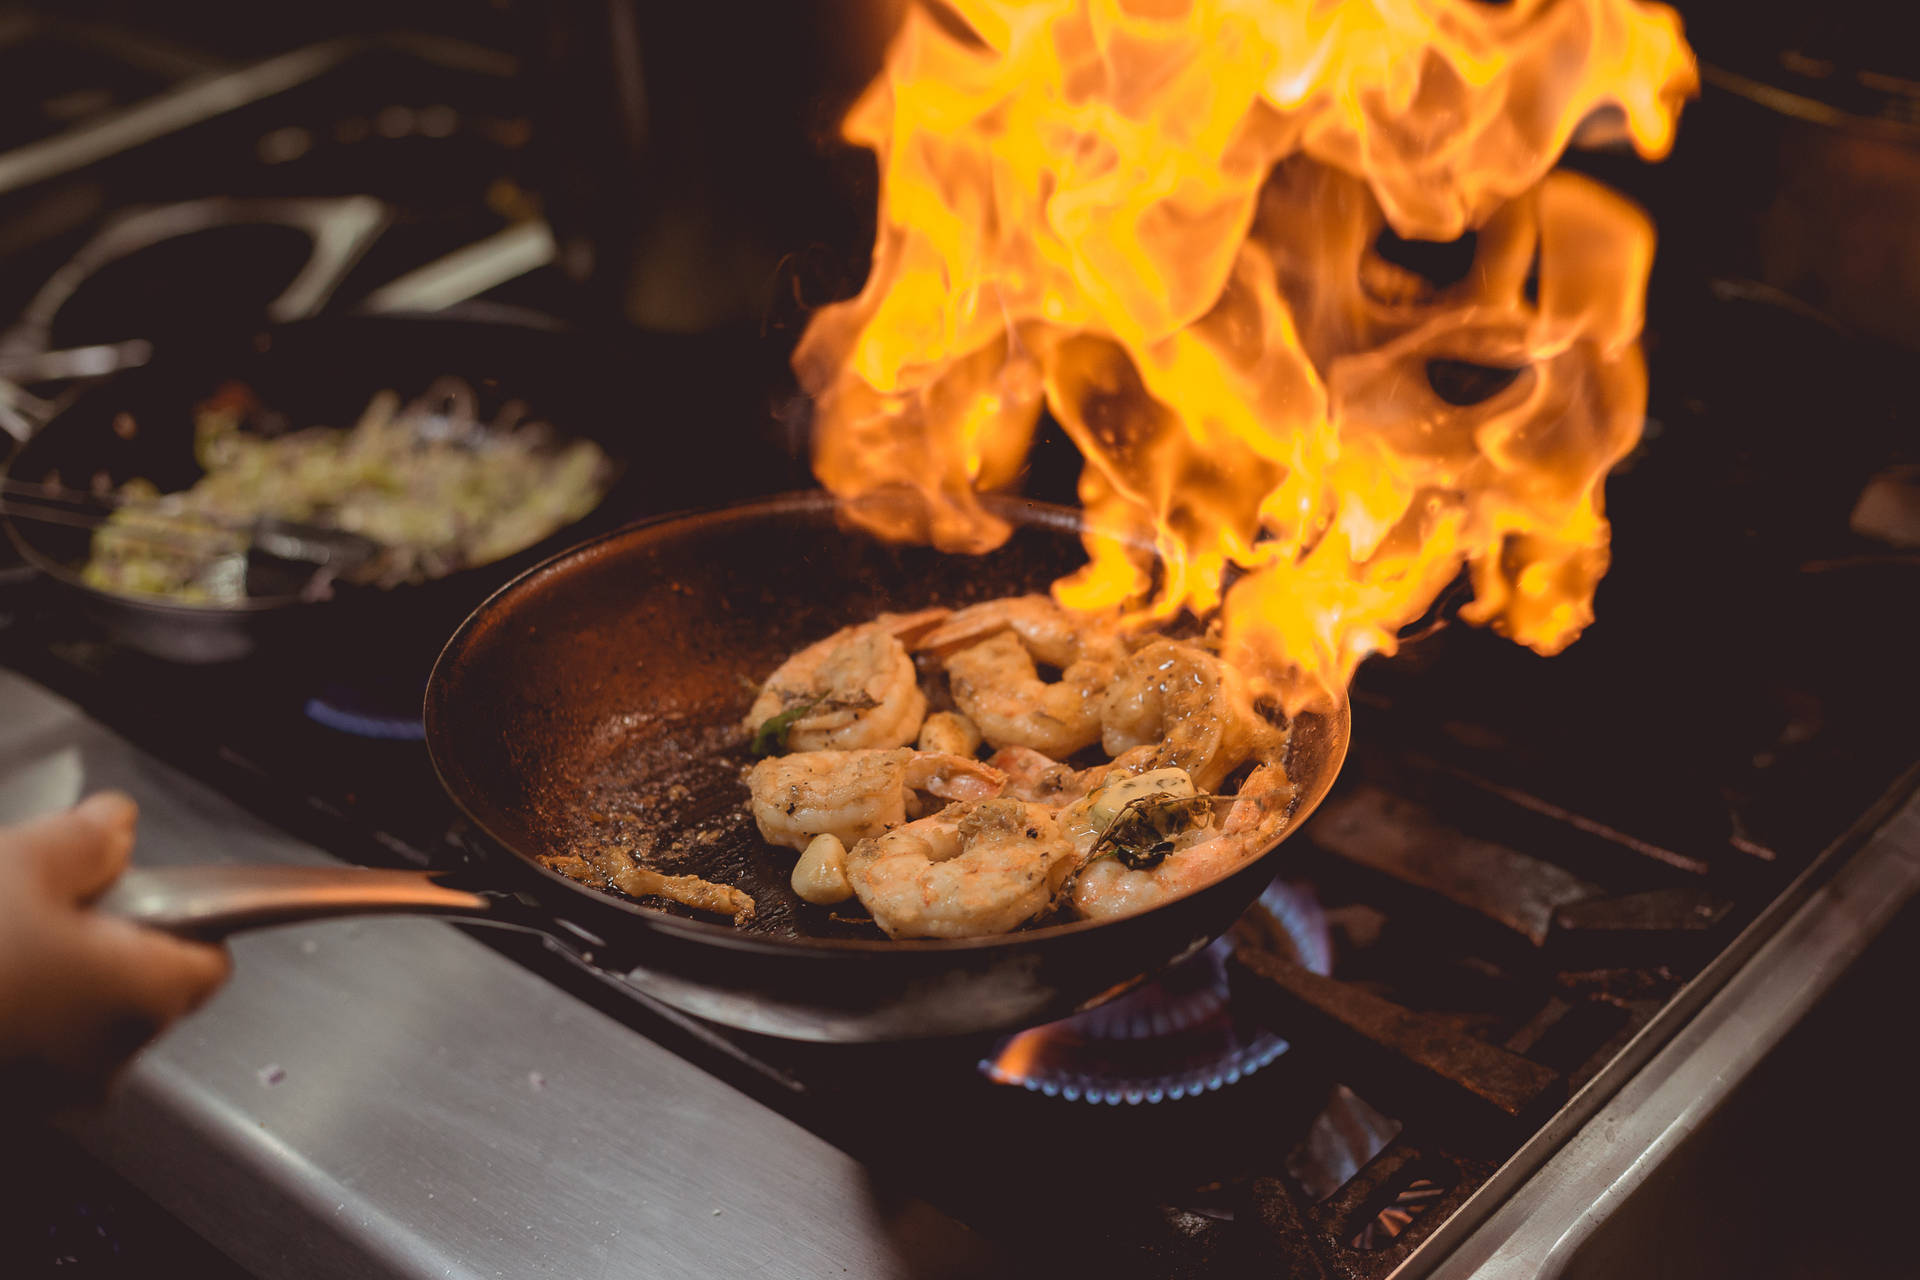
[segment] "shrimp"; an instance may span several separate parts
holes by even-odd
[[[1090,791],[1127,777],[1133,776],[1162,767],[1157,762],[1159,751],[1158,744],[1143,744],[1125,750],[1104,765],[1096,765],[1082,772]]]
[[[1099,712],[1102,746],[1113,757],[1149,745],[1156,746],[1148,768],[1177,767],[1189,772],[1200,791],[1214,791],[1231,772],[1249,759],[1268,759],[1279,749],[1281,733],[1256,711],[1242,676],[1236,668],[1194,645],[1160,639],[1135,652],[1106,691]]]
[[[1056,810],[1082,798],[1100,782],[1111,766],[1101,765],[1085,770],[1077,770],[1042,753],[1024,746],[1008,746],[989,756],[987,764],[1007,776],[1006,794]]]
[[[1125,646],[1116,628],[1103,619],[1068,612],[1043,593],[992,600],[960,609],[921,636],[913,648],[945,658],[994,635],[1011,630],[1037,661],[1061,668],[1089,659],[1119,663],[1125,656]]]
[[[949,616],[943,608],[902,615],[883,614],[869,622],[848,627],[798,651],[766,679],[743,723],[749,733],[758,733],[777,716],[790,715],[782,746],[798,751],[902,747],[914,741],[926,712],[926,699],[919,686],[914,664],[902,642]]]
[[[1099,857],[1084,865],[1072,884],[1071,897],[1074,912],[1085,918],[1104,919],[1152,908],[1220,879],[1273,843],[1287,819],[1294,788],[1278,763],[1257,766],[1242,787],[1220,828],[1191,833],[1199,838],[1172,852],[1152,868],[1130,869],[1116,857]]]
[[[1075,864],[1075,851],[1044,806],[1005,797],[950,809],[861,842],[848,853],[844,869],[857,897],[889,937],[969,937],[1005,933],[1047,912],[1054,904]]]
[[[943,800],[979,801],[999,795],[1006,782],[1005,774],[968,757],[903,749],[799,752],[758,762],[747,774],[753,816],[762,835],[769,843],[804,850],[816,835],[832,834],[848,845],[902,824],[920,811],[915,792],[926,791]]]
[[[1112,667],[1101,663],[1076,664],[1063,671],[1061,681],[1050,683],[1041,680],[1034,659],[1014,634],[1001,633],[949,657],[946,667],[956,705],[976,724],[986,742],[996,748],[1024,746],[1054,757],[1069,755],[1101,739],[1100,698],[1113,673]]]
[[[957,705],[994,749],[1022,745],[1058,759],[1099,740],[1098,699],[1127,653],[1124,642],[1109,620],[1070,613],[1042,594],[989,601],[962,609],[922,636],[915,647],[943,657]],[[1036,662],[1062,668],[1061,680],[1051,683],[1041,680]]]

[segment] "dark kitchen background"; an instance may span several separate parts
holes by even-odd
[[[567,0],[552,4],[348,4],[273,10],[243,5],[9,7],[0,40],[7,89],[0,138],[14,152],[0,181],[6,203],[5,307],[16,314],[46,278],[42,255],[70,254],[126,208],[216,195],[249,200],[375,197],[389,206],[391,222],[331,293],[329,307],[350,309],[407,268],[541,219],[554,228],[553,261],[488,294],[489,300],[647,330],[783,332],[795,323],[796,293],[857,288],[871,216],[872,167],[830,142],[837,118],[878,64],[896,0],[670,5]],[[299,237],[257,232],[221,237],[128,272],[123,288],[151,311],[78,298],[54,334],[61,343],[150,331],[159,315],[173,325],[253,322],[301,264]],[[124,134],[61,158],[58,142],[213,76],[232,80],[221,99],[182,106],[131,147]]]
[[[807,304],[853,292],[864,274],[875,185],[871,159],[837,142],[835,122],[875,69],[904,0],[715,0],[698,6],[591,0],[400,3],[280,7],[209,3],[8,5],[1,9],[0,313],[18,317],[58,266],[131,209],[218,196],[254,202],[372,197],[384,204],[382,227],[328,290],[326,309],[353,309],[406,271],[517,228],[552,228],[552,247],[530,234],[494,268],[537,262],[481,296],[584,322],[672,332],[728,332],[778,349],[804,321]],[[1895,16],[1866,1],[1767,8],[1698,0],[1680,6],[1705,67],[1706,93],[1687,110],[1675,160],[1664,166],[1574,157],[1652,205],[1664,236],[1662,263],[1775,288],[1850,331],[1914,346],[1920,267],[1910,235],[1920,97]],[[190,236],[118,264],[47,319],[55,346],[257,320],[305,264],[310,231],[258,225]]]
[[[1920,353],[1920,58],[1896,7],[1860,0],[1769,6],[1683,3],[1705,82],[1664,165],[1604,151],[1569,158],[1647,204],[1661,231],[1646,336],[1653,383],[1646,440],[1608,489],[1616,552],[1591,635],[1553,661],[1454,626],[1361,673],[1349,785],[1312,830],[1299,867],[1334,959],[1291,984],[1245,938],[1233,988],[1325,1034],[1249,1085],[1210,1078],[1199,1120],[1144,1120],[1153,1107],[1086,1109],[1056,1095],[1099,1091],[1097,1069],[1000,1084],[953,1062],[952,1127],[1085,1144],[1131,1174],[1129,1141],[1192,1152],[1121,1188],[1078,1186],[1069,1200],[1102,1223],[1097,1255],[1131,1276],[1269,1273],[1387,1275],[1640,1030],[1664,1016],[1823,851],[1852,849],[1910,788],[1920,734],[1913,603],[1920,565],[1920,449],[1909,376]],[[568,334],[631,469],[617,519],[806,485],[806,414],[784,365],[810,307],[858,289],[873,228],[873,162],[834,140],[836,119],[876,68],[901,0],[615,0],[218,4],[0,4],[0,378],[54,401],[66,385],[40,353],[140,341],[156,350],[247,335],[269,321],[404,306]],[[169,677],[59,611],[0,550],[0,660],[107,721],[307,838],[357,860],[431,861],[445,841],[449,815],[405,725],[421,671],[289,671],[266,658],[224,674]],[[1911,912],[1722,1113],[1741,1137],[1668,1165],[1662,1192],[1712,1223],[1688,1274],[1896,1275],[1907,1255],[1896,1194],[1913,1180],[1876,1176],[1878,1161],[1918,1137],[1913,1090],[1893,1072],[1917,930]],[[10,1275],[240,1274],[145,1195],[64,1140],[36,1129],[0,1150],[0,1234],[0,1270]],[[906,1181],[996,1245],[1019,1251],[1040,1236],[1034,1223],[829,1116],[846,1059],[652,1025],[650,1035]],[[1445,1024],[1455,1056],[1419,1066],[1487,1104],[1474,1064],[1498,1054],[1500,1142],[1465,1146],[1376,1014],[1416,1008]],[[1359,1144],[1339,1178],[1229,1140],[1250,1107],[1312,1133],[1351,1084],[1337,1128]],[[1379,252],[1442,283],[1459,254],[1387,240]],[[1056,440],[1036,458],[1030,491],[1070,497],[1072,468]],[[261,690],[245,709],[201,717],[212,689]],[[978,1168],[956,1131],[954,1169]],[[1232,1051],[1273,1055],[1251,1031]]]

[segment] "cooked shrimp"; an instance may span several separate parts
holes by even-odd
[[[907,613],[882,612],[874,616],[870,624],[879,627],[905,644],[917,648],[925,635],[942,624],[952,616],[952,611],[943,606],[936,606]]]
[[[1085,918],[1107,918],[1145,910],[1222,878],[1271,843],[1285,824],[1294,789],[1279,764],[1266,764],[1254,769],[1239,792],[1223,825],[1192,833],[1193,841],[1171,853],[1151,869],[1130,869],[1116,857],[1098,857],[1083,867],[1072,886],[1072,902],[1076,913]]]
[[[1123,751],[1104,765],[1094,766],[1083,772],[1090,790],[1110,784],[1119,779],[1140,774],[1162,767],[1157,762],[1159,752],[1157,744],[1145,744]]]
[[[805,751],[759,761],[748,773],[752,814],[766,841],[804,851],[816,835],[832,834],[848,845],[906,822],[918,808],[914,792],[925,791],[945,800],[982,800],[998,795],[1006,783],[1002,773],[968,757],[902,750]]]
[[[1101,733],[1100,705],[1102,696],[1115,671],[1111,663],[1093,658],[1066,666],[1059,682],[1042,681],[1033,656],[1014,632],[1002,632],[950,656],[946,664],[954,700],[993,747],[1024,746],[1058,759],[1099,741]]]
[[[1132,654],[1104,695],[1099,714],[1103,749],[1115,756],[1148,745],[1156,747],[1149,768],[1177,767],[1188,771],[1200,791],[1214,791],[1231,772],[1249,759],[1268,759],[1280,744],[1280,733],[1257,712],[1239,670],[1192,644],[1160,639]]]
[[[1001,749],[988,758],[987,764],[1007,776],[1006,794],[1057,810],[1079,799],[1100,783],[1111,765],[1102,765],[1086,770],[1077,770],[1042,753],[1023,746],[1009,746]]]
[[[914,664],[902,642],[949,616],[944,608],[903,615],[883,614],[868,623],[847,627],[795,653],[766,680],[745,719],[745,728],[753,734],[782,713],[795,714],[780,745],[797,751],[902,747],[914,741],[926,712],[926,700],[919,687]]]
[[[992,747],[1024,746],[1058,758],[1092,744],[1099,739],[1098,699],[1127,653],[1119,632],[1109,619],[1071,613],[1038,594],[987,601],[960,610],[920,637],[915,649],[933,652],[944,659],[956,703]],[[1037,662],[1062,668],[1061,680],[1051,683],[1040,679]]]
[[[1074,851],[1045,807],[1007,797],[950,809],[861,842],[848,853],[844,868],[857,896],[889,937],[969,937],[1005,933],[1047,911],[1053,904],[1075,862]]]
[[[922,635],[914,645],[915,650],[931,651],[943,658],[997,634],[1011,630],[1037,661],[1062,668],[1090,658],[1118,663],[1126,652],[1118,630],[1107,619],[1068,612],[1042,593],[993,600],[962,608]]]

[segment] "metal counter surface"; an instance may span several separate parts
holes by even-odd
[[[208,1005],[163,1036],[133,1064],[105,1108],[71,1126],[87,1149],[248,1269],[262,1276],[534,1277],[753,1276],[783,1277],[1005,1274],[980,1238],[926,1204],[876,1186],[860,1163],[778,1114],[443,923],[393,918],[274,929],[236,939],[234,979]],[[136,749],[64,701],[12,673],[0,670],[0,822],[13,821],[108,786],[130,792],[143,808],[136,863],[154,866],[209,861],[324,863],[327,855],[255,818],[210,789]]]

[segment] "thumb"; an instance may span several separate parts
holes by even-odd
[[[156,1029],[191,1011],[206,999],[228,975],[231,961],[221,947],[178,938],[113,917],[94,915],[89,918],[86,939],[76,961],[103,1001],[139,1014]]]
[[[11,842],[44,886],[63,899],[76,902],[91,899],[112,883],[126,866],[133,846],[138,810],[133,800],[119,792],[100,792],[70,810],[44,815],[13,830]]]

